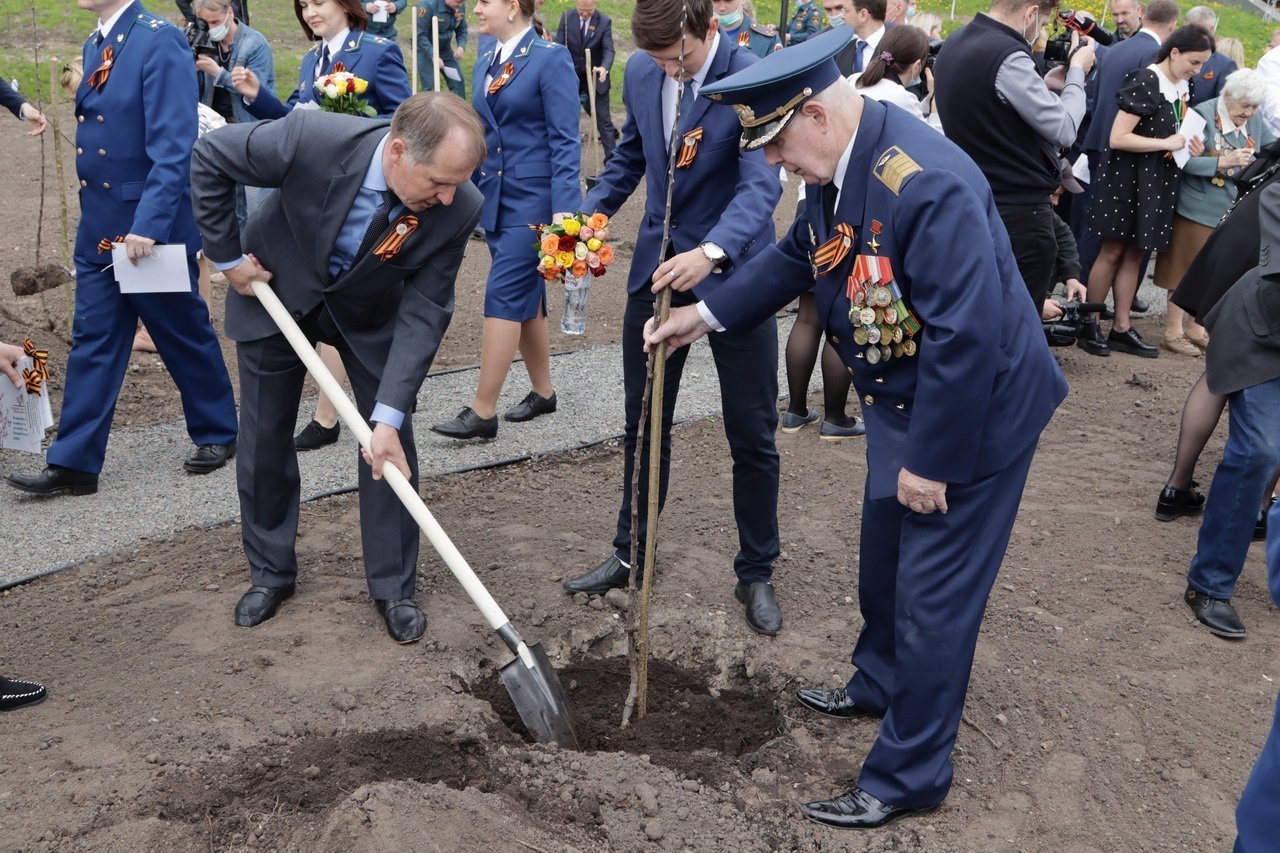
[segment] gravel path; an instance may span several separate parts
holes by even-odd
[[[162,537],[188,527],[216,525],[239,518],[233,465],[203,477],[184,474],[180,463],[193,450],[182,422],[113,432],[98,493],[88,497],[32,498],[9,488],[0,488],[0,513],[6,520],[6,535],[0,538],[0,588],[97,555],[142,545],[148,537]],[[429,432],[430,425],[449,419],[472,398],[478,368],[431,375],[423,385],[414,421],[422,470],[429,476],[562,450],[619,436],[623,428],[623,378],[619,346],[585,349],[552,358],[551,365],[559,406],[556,414],[518,425],[501,422],[497,439],[490,442],[456,442]],[[299,455],[304,499],[355,485],[357,479],[355,446],[347,431],[336,445]],[[718,415],[721,402],[711,353],[704,340],[695,345],[686,367],[675,414],[679,421]],[[500,412],[520,401],[529,389],[522,365],[514,365],[498,407]],[[29,454],[0,450],[0,471],[34,471],[41,464]],[[792,324],[789,317],[779,321],[780,351]],[[300,429],[313,409],[313,400],[301,407]],[[785,393],[785,370],[779,358],[779,382]]]

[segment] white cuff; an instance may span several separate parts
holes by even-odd
[[[715,331],[720,332],[725,331],[725,327],[719,322],[707,306],[705,301],[699,301],[694,305],[703,321]]]

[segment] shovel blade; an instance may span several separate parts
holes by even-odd
[[[527,645],[534,664],[531,668],[518,656],[501,668],[500,675],[524,724],[538,742],[556,741],[561,747],[575,750],[579,748],[574,726],[573,715],[557,675],[539,642]]]

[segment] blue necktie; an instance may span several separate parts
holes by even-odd
[[[863,49],[868,46],[868,42],[858,39],[855,44],[855,59],[854,68],[855,72],[861,72],[864,68]]]
[[[488,77],[496,78],[500,73],[503,64],[501,60],[501,49],[499,48],[495,50],[494,59],[487,72]]]
[[[361,259],[372,248],[375,241],[388,227],[390,210],[399,203],[397,198],[392,191],[388,190],[382,193],[382,201],[372,216],[352,265]]]
[[[686,121],[693,108],[696,99],[695,84],[693,80],[689,80],[684,83],[683,90],[679,104],[679,118],[674,129],[678,132],[679,126]]]
[[[329,73],[330,65],[330,55],[328,45],[325,44],[320,55],[316,68],[317,70],[316,75],[317,79],[322,76]]]

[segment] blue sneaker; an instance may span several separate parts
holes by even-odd
[[[855,418],[853,424],[847,427],[839,426],[825,419],[820,428],[820,438],[825,441],[840,441],[850,438],[865,435],[865,422],[860,418]]]
[[[806,415],[800,415],[789,412],[784,412],[781,421],[781,431],[789,434],[797,432],[806,426],[818,421],[820,416],[818,412],[813,410],[806,410]]]

